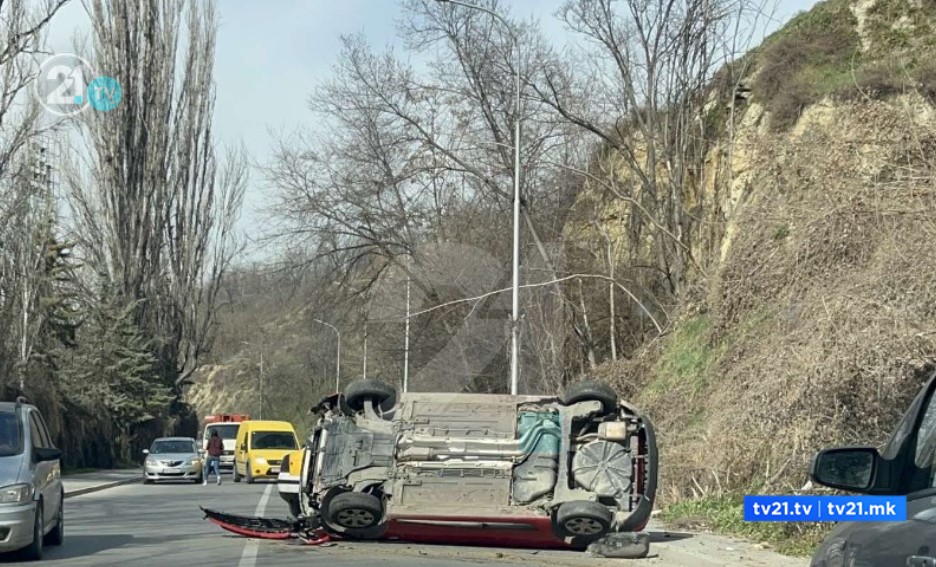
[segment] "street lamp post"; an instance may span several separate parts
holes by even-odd
[[[520,68],[521,62],[520,43],[507,20],[494,11],[484,7],[454,0],[436,0],[441,3],[449,3],[485,12],[491,15],[505,26],[515,45],[515,64],[516,86],[514,126],[514,173],[513,214],[512,302],[511,331],[511,378],[510,387],[512,395],[516,395],[518,389],[519,359],[519,271],[520,241],[520,172],[521,78]]]
[[[341,335],[339,330],[334,326],[326,322],[322,321],[318,319],[314,319],[315,322],[319,323],[328,327],[335,331],[337,335],[337,344],[336,367],[336,387],[335,391],[338,392],[340,391],[340,363],[341,341]]]

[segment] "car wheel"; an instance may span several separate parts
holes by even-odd
[[[383,411],[389,411],[396,403],[396,390],[391,386],[379,380],[373,379],[362,379],[352,383],[344,390],[344,404],[354,412],[361,411],[364,407],[364,403],[369,399]]]
[[[233,482],[238,483],[241,481],[241,477],[238,472],[236,463],[235,462],[232,473],[232,478]]]
[[[22,550],[23,559],[30,561],[37,561],[42,559],[43,551],[43,529],[44,519],[42,507],[42,503],[38,501],[33,530],[33,540],[31,544]]]
[[[588,501],[573,501],[560,504],[554,519],[554,529],[557,535],[562,538],[573,538],[576,543],[589,543],[600,538],[610,530],[613,518],[612,511],[600,503]]]
[[[145,485],[153,484],[153,480],[144,477],[143,482]]]
[[[248,461],[246,464],[246,483],[250,484],[254,484],[255,480],[252,475],[251,468],[251,463]]]
[[[336,495],[329,503],[326,514],[326,519],[329,524],[354,532],[358,532],[376,527],[381,522],[383,515],[383,506],[381,501],[377,496],[360,492],[347,492]]]
[[[56,524],[52,531],[46,535],[45,544],[51,546],[61,546],[64,542],[64,494],[62,494],[62,499],[60,502],[59,512],[58,512]]]
[[[568,387],[564,393],[562,400],[565,405],[572,405],[579,402],[588,401],[601,401],[603,413],[609,413],[617,409],[618,403],[618,398],[616,392],[609,386],[602,383],[591,381],[584,381]]]

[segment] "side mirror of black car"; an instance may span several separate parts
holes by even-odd
[[[37,448],[35,450],[36,460],[39,462],[43,462],[59,460],[62,455],[62,451],[56,448]]]
[[[875,447],[842,447],[840,448],[826,449],[819,452],[814,460],[810,474],[813,481],[828,487],[860,493],[867,492],[874,486],[874,481],[882,458]]]

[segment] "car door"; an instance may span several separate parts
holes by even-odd
[[[47,462],[51,465],[52,475],[49,484],[50,502],[55,504],[49,508],[57,513],[59,509],[63,504],[64,493],[61,472],[61,463],[59,459]],[[39,411],[34,411],[42,435],[45,446],[52,449],[56,448],[48,429],[46,422]],[[49,521],[53,520],[50,516]]]
[[[853,491],[880,494],[907,495],[907,520],[899,522],[847,522],[839,524],[814,557],[812,565],[820,566],[848,565],[858,567],[898,566],[917,567],[936,567],[936,374],[911,405],[881,456],[873,464],[873,473],[863,475],[868,478],[868,490],[860,490],[853,487]],[[814,473],[821,465],[821,454]],[[851,479],[862,475],[850,474]]]
[[[60,495],[54,493],[56,472],[56,462],[38,460],[37,450],[50,448],[50,441],[43,429],[41,419],[37,410],[31,410],[28,417],[32,452],[31,456],[34,469],[34,480],[37,490],[41,495],[44,503],[43,511],[46,524],[53,519],[58,510]]]

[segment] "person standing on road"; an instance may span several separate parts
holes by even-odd
[[[203,486],[207,485],[212,466],[213,467],[217,478],[217,485],[221,485],[220,458],[224,450],[223,442],[216,429],[213,429],[206,445],[207,456],[205,462],[205,469],[203,472]]]

